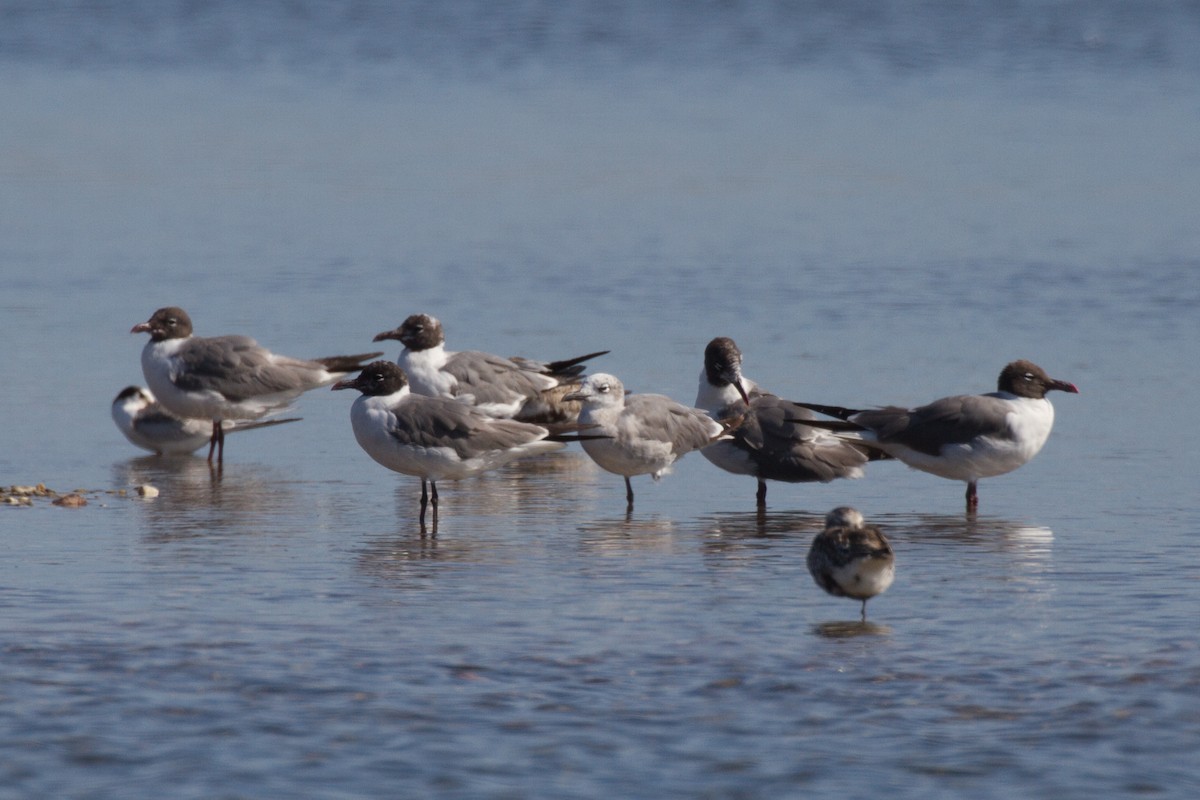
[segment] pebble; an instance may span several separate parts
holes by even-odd
[[[149,484],[138,485],[136,489],[138,495],[144,498],[154,498],[159,496],[159,489]]]

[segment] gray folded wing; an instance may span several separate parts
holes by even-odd
[[[733,441],[744,448],[757,465],[759,477],[772,480],[825,482],[852,474],[862,474],[857,471],[869,458],[849,443],[804,424],[800,420],[813,418],[811,412],[779,397],[765,393],[752,397],[749,409],[741,425],[732,431]],[[739,402],[729,409],[735,413],[746,405]]]
[[[546,430],[538,426],[509,420],[488,418],[477,413],[471,407],[449,400],[410,395],[395,410],[387,432],[397,443],[407,446],[435,448],[448,447],[464,460],[494,451],[502,451],[545,438]]]
[[[454,376],[459,383],[456,391],[458,395],[473,394],[475,405],[494,403],[510,403],[521,397],[533,397],[543,390],[553,386],[555,381],[532,371],[523,369],[508,359],[478,351],[461,351],[453,355],[443,367],[444,371]]]
[[[675,453],[683,454],[710,445],[715,437],[714,428],[715,423],[704,413],[688,407],[663,395],[647,394],[633,394],[625,397],[625,412],[621,416],[619,424],[625,427],[638,438],[658,440],[670,443]]]
[[[187,391],[214,391],[235,402],[259,396],[302,392],[319,385],[328,375],[322,365],[310,361],[274,356],[249,337],[232,335],[216,337],[190,339],[180,348],[178,356],[185,368],[173,379],[176,385]]]
[[[852,421],[874,432],[880,443],[896,443],[930,455],[939,455],[944,445],[965,443],[979,436],[993,436],[1004,437],[1008,435],[1007,416],[1010,410],[1006,401],[991,395],[964,395],[944,398],[912,410],[895,406],[863,411],[853,416]]]

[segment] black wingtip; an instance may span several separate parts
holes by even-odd
[[[792,401],[794,405],[822,414],[843,420],[847,420],[854,415],[860,413],[861,409],[851,409],[842,407]],[[805,420],[805,424],[813,424],[809,421]]]
[[[564,377],[574,377],[582,373],[584,362],[608,354],[610,350],[603,350],[570,359],[548,362],[545,367],[548,374]]]
[[[323,366],[330,372],[347,373],[362,369],[366,363],[383,355],[383,351],[370,353],[345,356],[335,356],[318,358],[313,360]]]

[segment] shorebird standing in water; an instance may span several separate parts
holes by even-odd
[[[831,595],[861,600],[861,618],[865,621],[867,600],[887,590],[893,581],[895,561],[892,547],[878,526],[864,524],[864,516],[854,508],[842,506],[834,509],[826,515],[825,528],[813,538],[807,558],[807,566],[816,584]]]

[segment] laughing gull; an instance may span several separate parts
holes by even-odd
[[[711,463],[731,473],[754,476],[757,480],[757,506],[766,507],[767,480],[790,482],[829,482],[838,478],[860,478],[871,451],[826,431],[804,424],[805,420],[814,418],[812,412],[764,391],[741,373],[742,354],[734,341],[726,337],[717,337],[710,341],[704,352],[704,369],[700,372],[696,406],[717,420],[744,415],[744,420],[728,438],[700,451]]]
[[[867,600],[886,591],[893,582],[895,561],[893,552],[887,539],[877,526],[864,524],[864,516],[852,507],[839,507],[826,514],[824,530],[817,534],[812,541],[807,557],[807,567],[817,585],[832,596],[861,600],[861,618],[865,621]]]
[[[331,383],[361,366],[362,362],[382,354],[375,353],[304,360],[274,354],[247,337],[238,335],[211,337],[193,337],[193,325],[187,313],[178,307],[159,308],[148,321],[134,326],[131,333],[148,332],[150,337],[141,354],[143,372],[151,391],[162,405],[177,416],[212,420],[208,462],[216,449],[218,465],[223,462],[224,420],[254,420],[286,407],[303,392]]]
[[[1054,422],[1054,410],[1046,395],[1051,390],[1079,393],[1075,384],[1050,378],[1041,367],[1025,359],[1007,364],[999,376],[997,392],[980,395],[961,395],[943,398],[914,409],[892,406],[865,410],[801,403],[805,408],[846,421],[813,423],[836,430],[855,431],[864,445],[879,449],[913,468],[949,479],[967,481],[966,506],[969,513],[978,508],[977,484],[980,479],[1010,472],[1030,461],[1045,444]]]
[[[507,358],[478,351],[450,351],[445,349],[444,329],[438,319],[426,314],[410,315],[398,328],[377,334],[373,341],[399,340],[404,346],[396,362],[407,375],[412,392],[419,395],[455,399],[473,406],[491,416],[538,423],[572,421],[578,417],[578,405],[563,402],[563,396],[575,389],[574,383],[584,370],[583,362],[607,353],[602,351],[560,361],[544,362],[521,358]]]
[[[716,421],[699,409],[691,408],[660,394],[626,394],[622,383],[612,375],[597,372],[583,380],[577,392],[567,395],[567,399],[582,401],[579,419],[580,424],[593,426],[604,437],[581,441],[582,447],[599,466],[610,472],[624,476],[628,511],[632,509],[634,497],[629,476],[648,474],[657,480],[667,473],[674,462],[691,451],[704,448],[721,439],[737,421]]]
[[[394,471],[421,478],[420,522],[424,523],[427,504],[431,501],[436,525],[438,509],[437,480],[458,480],[493,469],[520,457],[557,450],[564,446],[563,442],[580,440],[579,434],[555,433],[546,427],[507,419],[498,419],[456,400],[418,395],[412,392],[405,373],[398,365],[387,361],[376,361],[367,365],[356,378],[341,380],[332,386],[333,390],[356,389],[361,393],[351,407],[351,423],[357,443],[375,461]]]
[[[211,422],[205,419],[181,418],[160,405],[149,390],[139,386],[128,386],[117,395],[112,404],[112,418],[123,435],[135,446],[160,455],[188,455],[211,441]],[[230,420],[222,421],[225,432],[243,431],[298,421],[299,417],[240,423]]]

